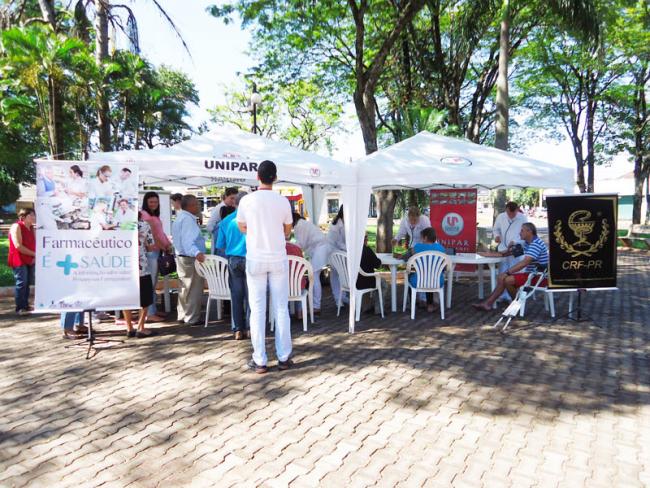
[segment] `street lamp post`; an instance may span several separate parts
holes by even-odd
[[[252,131],[255,135],[259,133],[259,128],[257,125],[257,105],[261,103],[262,99],[261,95],[257,91],[257,87],[255,83],[253,83],[253,91],[250,98],[251,109],[253,117],[253,122]]]

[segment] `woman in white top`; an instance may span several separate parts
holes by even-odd
[[[343,206],[341,205],[337,214],[333,220],[329,230],[327,238],[332,252],[337,251],[347,252],[345,235]],[[336,302],[338,299],[340,291],[340,281],[336,270],[331,268],[330,279],[331,289]],[[342,300],[346,301],[345,296]]]
[[[315,313],[320,313],[322,290],[320,280],[320,274],[322,270],[328,263],[332,250],[327,238],[317,225],[305,220],[299,213],[293,213],[293,230],[296,241],[299,247],[309,256],[314,272],[314,289],[313,304]]]
[[[66,186],[65,191],[70,197],[75,198],[81,198],[85,197],[87,193],[86,184],[86,180],[83,179],[83,173],[81,169],[78,165],[74,165],[69,168],[69,177],[66,182]]]
[[[407,214],[401,221],[398,232],[392,242],[394,246],[399,243],[404,239],[408,239],[408,247],[411,248],[415,246],[415,244],[422,243],[422,239],[421,234],[424,229],[431,227],[431,224],[429,218],[421,214],[419,208],[415,207],[409,207]]]
[[[111,180],[112,172],[110,166],[104,165],[99,168],[96,174],[96,178],[93,179],[90,184],[90,198],[112,197],[116,191],[113,183]]]

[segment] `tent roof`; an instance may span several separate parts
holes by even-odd
[[[574,183],[573,169],[533,159],[524,156],[477,144],[465,140],[437,135],[424,131],[412,137],[367,156],[357,161],[359,182],[369,184],[376,188],[425,188],[448,187],[477,187],[494,188],[515,187],[560,188],[572,190]]]
[[[149,184],[182,183],[189,185],[206,186],[228,182],[247,184],[256,184],[256,165],[267,159],[273,160],[278,166],[278,181],[299,184],[340,184],[350,170],[348,165],[330,158],[296,148],[285,142],[271,140],[259,135],[228,127],[221,127],[169,147],[159,147],[149,150],[136,150],[100,153],[91,153],[90,161],[109,164],[134,163],[139,165],[140,179]]]

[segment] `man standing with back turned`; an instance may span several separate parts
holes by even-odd
[[[240,230],[246,235],[246,275],[251,315],[250,320],[250,331],[253,348],[252,360],[247,365],[258,374],[267,373],[267,358],[265,345],[266,307],[267,282],[269,287],[273,308],[270,313],[274,314],[276,320],[275,343],[279,370],[285,370],[293,367],[293,362],[290,358],[292,350],[290,323],[288,308],[288,262],[285,245],[285,239],[292,231],[292,211],[288,200],[272,190],[273,184],[277,179],[277,167],[272,161],[265,160],[259,164],[257,175],[260,185],[257,191],[242,198],[239,205],[236,220]]]

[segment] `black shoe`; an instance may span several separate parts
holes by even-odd
[[[138,338],[146,338],[151,337],[156,335],[156,331],[151,329],[145,329],[145,331],[142,331],[138,330],[135,335]]]
[[[128,338],[131,338],[136,337],[136,330],[132,329],[133,330],[128,330],[126,334]]]
[[[258,374],[262,374],[267,373],[268,369],[267,366],[257,365],[252,359],[247,363],[248,368]]]
[[[291,358],[290,358],[285,361],[278,361],[278,369],[282,371],[287,370],[293,368],[295,364],[292,360]]]

